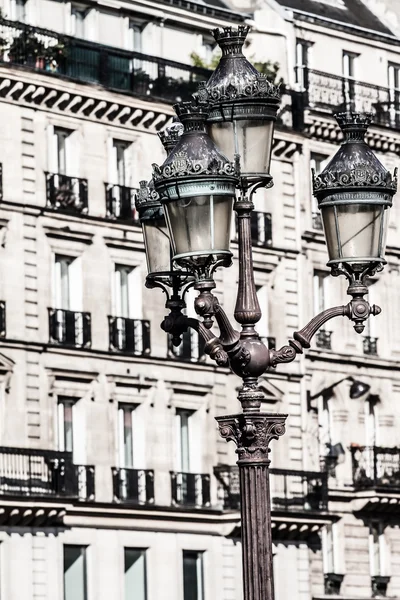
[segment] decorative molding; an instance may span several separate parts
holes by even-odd
[[[244,413],[237,415],[226,416],[216,418],[221,436],[228,441],[234,441],[237,447],[236,451],[239,457],[238,464],[254,463],[269,464],[268,454],[270,450],[269,445],[272,439],[277,439],[285,433],[285,422],[287,415],[282,414],[254,413]]]
[[[336,145],[343,141],[343,135],[335,120],[309,111],[306,116],[305,128],[303,133],[313,139],[327,142]],[[376,128],[372,123],[372,128],[369,129],[365,137],[366,141],[371,148],[377,152],[382,153],[390,152],[396,154],[400,154],[400,134],[395,133],[389,128]]]
[[[161,102],[148,102],[148,106],[144,106],[144,101],[137,100],[134,96],[127,96],[130,102],[123,102],[123,94],[111,93],[105,89],[103,97],[97,97],[95,93],[99,91],[94,87],[92,94],[88,93],[89,86],[84,83],[68,82],[68,93],[66,89],[66,82],[45,75],[41,76],[37,73],[30,74],[21,70],[2,67],[0,71],[0,101],[14,103],[20,106],[30,106],[58,114],[63,113],[73,117],[95,121],[124,127],[128,129],[139,129],[156,133],[172,122],[173,114],[172,108],[165,104],[165,112],[161,107]],[[112,100],[104,99],[112,97]]]
[[[297,141],[292,140],[279,137],[279,133],[278,131],[273,140],[272,153],[272,159],[274,159],[282,161],[286,160],[291,162],[293,157],[297,153],[302,154],[302,143]]]

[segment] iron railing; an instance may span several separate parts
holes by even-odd
[[[113,488],[113,497],[115,502],[126,503],[141,505],[154,504],[154,471],[142,469],[141,470],[130,468],[112,468]]]
[[[197,88],[197,83],[208,79],[211,73],[209,70],[132,51],[125,50],[67,36],[57,34],[56,32],[12,21],[0,19],[0,38],[5,41],[0,50],[0,61],[19,65],[41,71],[49,75],[66,77],[102,85],[106,87],[131,93],[138,96],[156,98],[173,103],[189,97]]]
[[[353,480],[354,486],[360,489],[370,488],[375,486],[380,487],[400,489],[400,447],[394,447],[390,448],[374,446],[357,446],[353,445],[350,448],[352,459],[352,464]]]
[[[0,301],[0,338],[5,338],[6,336],[6,304],[4,301]]]
[[[272,509],[288,511],[321,511],[327,508],[328,499],[327,472],[289,470],[273,468],[270,472],[270,489]],[[238,510],[240,506],[239,470],[237,466],[220,465],[214,468],[214,473],[219,483],[218,496],[223,508],[227,510]]]
[[[121,317],[115,317],[109,316],[109,344],[110,350],[135,354],[140,356],[149,355],[151,351],[150,332],[150,324],[149,320],[132,319]]]
[[[88,210],[88,184],[86,179],[79,178],[70,176],[45,172],[46,182],[46,196],[47,200],[46,204],[47,208],[58,210],[75,214],[87,214]]]
[[[65,497],[78,500],[87,501],[94,500],[95,495],[94,472],[94,466],[76,465],[72,463],[72,453],[46,450],[36,450],[16,448],[0,447],[0,495],[7,496],[54,497],[60,498]]]
[[[210,476],[207,474],[202,474],[179,472],[171,472],[171,480],[172,502],[173,505],[202,508],[210,506]]]
[[[363,339],[363,350],[364,354],[369,355],[376,355],[378,354],[377,347],[378,338],[369,336],[364,336]]]
[[[372,112],[375,124],[396,129],[400,128],[400,90],[383,87],[359,81],[352,78],[338,76],[306,68],[306,100],[305,104],[313,108],[331,113],[341,111]]]
[[[69,310],[49,308],[49,343],[70,347],[81,348],[89,348],[91,345],[91,318],[90,313],[84,312],[78,312]]]
[[[316,345],[317,348],[322,349],[331,350],[331,341],[332,333],[331,331],[327,331],[323,329],[321,329],[316,333],[315,337]]]
[[[184,361],[197,362],[205,360],[205,355],[204,351],[205,343],[202,337],[195,331],[190,329],[182,334],[182,343],[178,346],[174,346],[172,342],[172,336],[168,334],[168,358],[175,358]]]
[[[140,225],[139,217],[135,205],[135,196],[138,190],[130,187],[105,183],[106,207],[106,214],[108,218],[123,221],[130,222],[131,224]]]
[[[321,231],[323,230],[323,226],[322,217],[320,212],[313,212],[312,215],[312,227],[314,230]]]

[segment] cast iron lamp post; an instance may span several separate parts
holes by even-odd
[[[175,109],[185,131],[168,148],[168,155],[162,166],[153,165],[153,180],[149,189],[143,184],[138,202],[146,241],[146,249],[150,270],[156,262],[150,257],[160,251],[156,238],[147,235],[146,230],[152,218],[156,221],[164,210],[170,238],[172,257],[165,255],[170,270],[151,271],[146,282],[147,287],[161,287],[167,294],[167,306],[171,311],[160,326],[173,337],[173,343],[178,345],[184,332],[191,326],[204,338],[206,353],[220,365],[229,366],[243,381],[238,396],[243,413],[217,418],[222,438],[236,442],[240,479],[244,600],[273,600],[271,515],[269,485],[269,442],[284,434],[286,415],[261,412],[263,394],[258,385],[258,378],[281,363],[291,362],[308,347],[314,334],[329,320],[344,315],[353,321],[356,332],[361,333],[370,314],[379,315],[379,306],[370,306],[367,299],[367,278],[383,267],[387,217],[396,188],[396,176],[392,177],[376,158],[363,139],[371,117],[358,114],[341,114],[336,117],[345,137],[343,144],[325,170],[314,178],[314,191],[322,213],[332,275],[344,274],[349,280],[350,303],[323,311],[315,317],[284,346],[278,350],[270,350],[262,342],[255,328],[261,317],[253,273],[251,229],[252,196],[258,188],[273,185],[269,169],[273,136],[273,126],[279,104],[278,89],[252,67],[242,54],[242,47],[249,28],[214,30],[214,36],[223,51],[221,61],[208,82],[201,85],[192,102],[177,105]],[[231,264],[230,239],[232,206],[238,217],[239,282],[234,318],[241,327],[240,333],[234,328],[212,291],[215,287],[213,273],[217,267],[227,267]],[[192,319],[183,315],[185,292],[191,285],[199,292],[195,300],[195,310],[201,319]],[[219,333],[211,331],[215,319]]]

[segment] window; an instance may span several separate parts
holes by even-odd
[[[354,79],[355,75],[355,65],[358,55],[347,51],[343,51],[342,60],[343,89],[344,97],[344,101],[347,109],[354,109],[355,95],[355,83]]]
[[[177,409],[176,413],[178,422],[178,441],[179,467],[181,472],[188,473],[190,472],[190,441],[189,443],[190,435],[190,420],[193,413],[192,411],[181,409]]]
[[[370,572],[371,576],[385,576],[385,540],[383,522],[375,522],[370,524],[369,529],[370,564]]]
[[[120,466],[123,468],[133,468],[134,463],[133,460],[134,456],[133,447],[133,424],[135,405],[129,405],[119,404],[119,435],[120,445],[119,443],[120,451]]]
[[[25,22],[26,18],[26,0],[15,0],[12,4],[12,8],[11,12],[14,13],[13,18],[17,21],[21,22]]]
[[[329,160],[327,156],[312,152],[310,156],[310,163],[311,169],[314,169],[315,174],[318,175],[323,171]],[[313,194],[312,185],[311,181],[311,200],[312,222],[313,229],[322,230],[322,219],[321,214],[319,210],[317,200]]]
[[[64,545],[64,600],[87,600],[87,575],[86,554],[87,548],[84,546],[68,545]]]
[[[60,397],[58,400],[58,430],[59,450],[63,452],[73,452],[73,417],[75,400],[70,398]]]
[[[128,49],[137,52],[142,52],[142,28],[139,24],[134,21],[130,20],[129,23],[129,32],[128,45]]]
[[[125,600],[147,600],[146,577],[146,549],[124,548],[124,562]]]
[[[295,76],[295,80],[299,87],[301,91],[308,89],[308,77],[309,55],[310,43],[304,40],[296,40],[296,53]]]
[[[335,562],[334,541],[334,524],[328,524],[322,531],[322,543],[323,555],[324,573],[336,573],[337,571]]]
[[[203,552],[183,550],[183,587],[184,593],[183,600],[204,600],[203,569]]]
[[[324,311],[327,307],[327,295],[329,278],[328,274],[324,272],[314,271],[313,284],[314,282],[314,312],[317,313]]]
[[[130,301],[133,290],[130,289],[130,276],[133,270],[131,267],[120,265],[115,265],[115,316],[130,318]]]
[[[390,121],[392,125],[398,124],[400,121],[400,65],[390,63],[388,67],[388,75],[389,97],[390,102],[389,107]]]
[[[127,142],[115,140],[112,140],[110,173],[111,183],[113,183],[122,186],[127,186],[130,178],[129,167],[129,152],[131,144]]]
[[[74,259],[71,257],[56,255],[55,260],[54,302],[55,308],[70,310],[71,298],[70,271],[71,265]]]
[[[267,338],[269,335],[268,302],[268,288],[265,284],[265,286],[257,286],[257,295],[260,306],[262,313],[261,319],[257,322],[257,330],[261,338]]]
[[[86,8],[72,5],[71,8],[71,35],[80,38],[86,38],[86,32],[85,21],[88,11]]]
[[[72,131],[66,129],[60,128],[54,128],[54,132],[56,148],[57,172],[59,174],[66,175],[68,172],[68,143],[67,141]]]

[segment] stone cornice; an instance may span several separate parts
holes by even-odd
[[[81,119],[100,122],[110,125],[156,133],[169,123],[174,113],[171,106],[157,102],[149,102],[135,97],[131,95],[103,90],[98,86],[84,83],[78,83],[63,79],[30,72],[22,68],[7,67],[3,65],[0,69],[0,101],[12,103],[58,114],[62,114]]]
[[[315,112],[311,110],[306,114],[306,119],[304,133],[310,138],[327,142],[337,146],[343,139],[342,133],[333,118]],[[372,126],[368,131],[366,137],[366,141],[374,151],[381,153],[389,153],[400,154],[400,132],[396,132],[389,128],[380,128]]]

